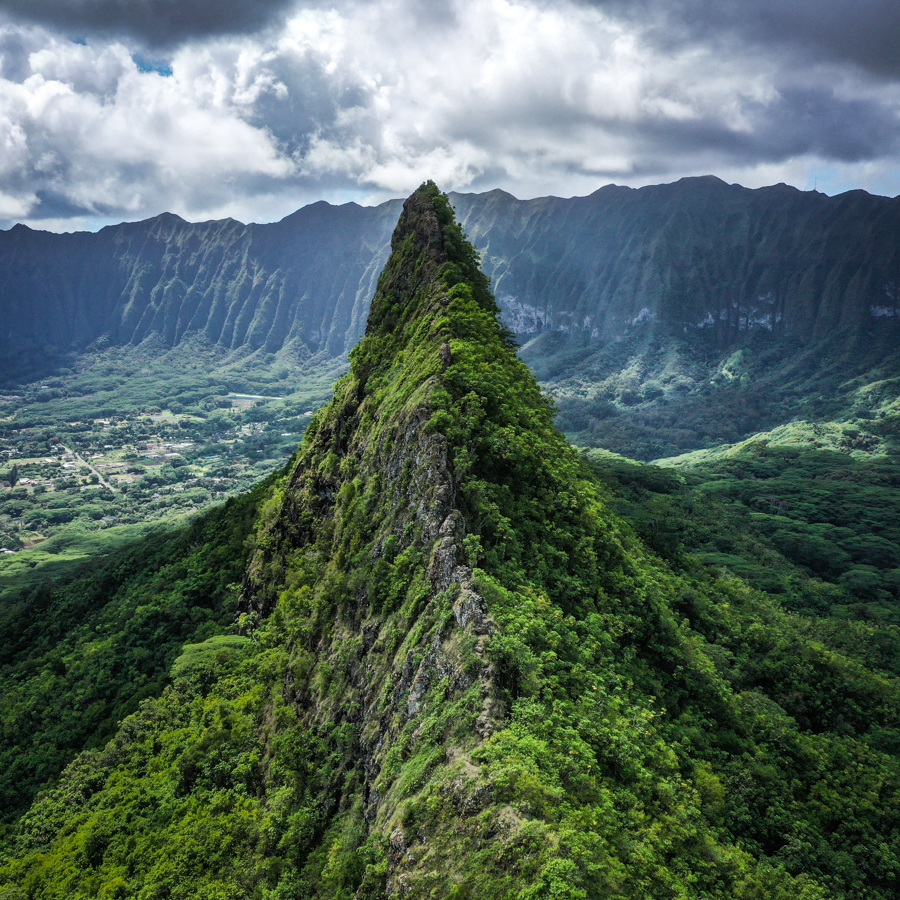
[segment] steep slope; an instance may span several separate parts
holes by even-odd
[[[168,671],[186,641],[199,641],[217,634],[234,620],[238,588],[246,563],[244,545],[253,525],[256,502],[267,492],[263,483],[250,492],[196,519],[189,527],[171,527],[75,566],[66,577],[46,578],[0,607],[0,831],[28,808],[40,789],[53,781],[77,753],[88,747],[102,747],[115,733],[122,719],[135,711],[141,700],[159,695],[168,679]]]
[[[653,322],[658,330],[709,329],[719,345],[732,344],[754,326],[807,341],[824,338],[838,328],[897,318],[900,278],[900,201],[853,191],[834,197],[780,185],[752,190],[710,176],[637,189],[609,185],[584,198],[520,201],[498,190],[485,195],[452,195],[460,218],[476,245],[485,251],[485,264],[507,322],[518,333],[554,331],[605,341],[617,339],[640,322]]]
[[[602,487],[553,425],[551,407],[512,348],[473,248],[465,240],[445,197],[429,183],[406,201],[361,341],[331,403],[311,423],[295,458],[261,509],[239,626],[252,640],[220,656],[189,647],[175,665],[173,686],[130,718],[103,751],[82,755],[19,823],[0,882],[31,897],[244,897],[701,898],[887,898],[893,896],[900,844],[897,680],[867,669],[859,647],[840,654],[745,584],[658,561],[607,508]]]

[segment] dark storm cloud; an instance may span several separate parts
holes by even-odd
[[[91,34],[103,34],[133,37],[150,46],[165,47],[176,45],[184,40],[222,34],[247,33],[257,31],[279,18],[293,4],[293,0],[172,0],[0,0],[0,10],[16,18],[50,27],[76,38]]]
[[[757,154],[768,147],[773,159],[783,159],[804,154],[813,154],[826,159],[852,163],[896,153],[900,142],[900,131],[895,113],[880,104],[858,99],[851,100],[839,99],[826,89],[782,89],[780,101],[768,110],[768,114],[753,135]]]
[[[87,215],[107,214],[110,210],[95,209],[74,202],[67,196],[57,191],[46,189],[40,189],[35,192],[37,201],[30,214],[36,219],[49,218],[64,219]]]
[[[753,127],[741,130],[729,128],[718,119],[706,118],[692,121],[654,120],[638,123],[609,124],[606,129],[626,134],[636,132],[651,169],[666,171],[658,159],[658,149],[664,146],[669,159],[680,163],[686,158],[708,154],[733,164],[777,163],[807,154],[842,163],[855,163],[895,153],[900,149],[900,130],[895,117],[878,104],[859,100],[839,100],[829,91],[821,89],[787,89],[776,102],[747,111]]]
[[[700,41],[712,42],[733,39],[742,44],[750,42],[770,51],[775,45],[791,49],[810,60],[850,63],[881,76],[900,76],[900,3],[895,0],[578,0],[584,4],[601,8],[617,18],[624,18],[649,29],[657,42],[663,46]]]
[[[684,21],[693,33],[703,34],[711,29],[723,29],[763,45],[782,44],[807,52],[812,59],[849,62],[875,73],[891,76],[900,74],[900,4],[895,0],[795,0],[791,2],[772,0],[750,0],[742,3],[732,0],[716,3],[685,0],[683,5]]]
[[[0,78],[16,82],[21,82],[32,73],[29,63],[29,54],[32,49],[23,35],[16,31],[0,32]]]

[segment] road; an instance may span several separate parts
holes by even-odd
[[[64,445],[60,444],[63,450],[77,461],[91,470],[99,479],[99,483],[112,492],[120,492],[115,488],[104,478],[102,474],[90,461],[86,460],[79,454],[75,451]]]

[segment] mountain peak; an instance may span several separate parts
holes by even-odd
[[[455,286],[465,284],[477,303],[492,314],[499,316],[499,308],[491,293],[489,280],[481,270],[477,251],[465,237],[456,219],[448,197],[431,180],[424,183],[406,200],[391,240],[391,255],[382,273],[371,305],[365,334],[392,333],[402,323],[401,331],[407,328],[412,320],[435,306],[446,306],[449,291]]]
[[[392,250],[396,251],[410,237],[419,248],[428,247],[440,255],[443,247],[442,219],[447,222],[444,199],[434,182],[428,180],[404,201],[403,208],[391,242]],[[439,208],[444,215],[439,215]]]
[[[314,419],[258,537],[246,600],[282,636],[299,677],[286,682],[287,702],[294,708],[315,776],[296,803],[330,810],[322,851],[347,835],[376,862],[353,883],[356,896],[698,897],[697,878],[707,896],[753,896],[757,863],[699,809],[693,772],[707,772],[663,720],[666,708],[681,710],[711,733],[737,715],[711,666],[681,632],[669,600],[688,588],[679,577],[650,561],[604,505],[602,491],[553,423],[552,409],[508,340],[474,250],[461,232],[447,198],[428,182],[406,201],[372,305],[368,326],[330,405]],[[657,828],[679,836],[679,869],[670,868]],[[773,882],[786,898],[798,887],[786,872]]]
[[[446,217],[442,196],[433,182],[427,182],[404,201],[400,217],[391,239],[391,255],[380,278],[370,309],[366,329],[366,335],[382,332],[390,333],[397,327],[399,318],[408,319],[411,311],[408,307],[410,299],[415,296],[418,288],[434,281],[440,268],[446,261],[444,230],[441,219]]]
[[[269,570],[269,550],[287,559],[295,546],[314,540],[321,518],[333,520],[339,532],[348,533],[339,496],[349,480],[369,485],[385,481],[381,496],[372,503],[366,523],[367,540],[406,548],[419,545],[428,552],[441,530],[449,534],[460,517],[454,506],[456,490],[451,477],[448,442],[433,420],[448,396],[445,383],[452,356],[454,329],[450,314],[453,303],[489,304],[490,330],[505,336],[484,275],[478,270],[476,252],[464,238],[446,198],[432,182],[427,182],[406,200],[391,242],[392,252],[379,279],[363,338],[350,354],[351,370],[336,384],[334,400],[309,424],[285,497],[284,508],[275,528],[278,540],[263,542],[266,548],[257,564],[260,572]],[[247,603],[266,614],[274,602],[269,581],[252,581]],[[412,475],[412,485],[399,486],[395,473],[405,470]]]
[[[669,604],[686,585],[648,559],[605,507],[601,490],[553,424],[551,407],[509,342],[475,253],[455,220],[448,199],[428,182],[406,201],[372,305],[367,329],[329,406],[310,423],[272,516],[260,533],[248,583],[248,602],[283,632],[303,678],[291,681],[286,693],[310,747],[320,748],[308,763],[318,774],[302,804],[335,805],[322,845],[348,834],[377,861],[354,885],[356,896],[693,896],[698,877],[708,895],[752,896],[757,863],[700,813],[692,771],[705,772],[664,723],[665,707],[694,710],[709,704],[702,729],[714,730],[736,713],[708,699],[714,668],[689,648]],[[683,836],[679,870],[669,868],[656,825]],[[785,897],[798,887],[787,873],[776,877]],[[334,745],[345,724],[354,740]],[[704,847],[726,862],[710,867]],[[619,871],[608,884],[598,871]]]

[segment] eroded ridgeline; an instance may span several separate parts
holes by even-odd
[[[451,329],[446,313],[451,293],[459,294],[472,263],[446,201],[433,185],[425,185],[407,200],[392,241],[392,252],[373,301],[365,338],[351,354],[351,371],[337,384],[334,401],[311,422],[285,486],[259,533],[245,588],[245,603],[261,615],[270,615],[280,604],[298,618],[297,658],[304,660],[303,675],[286,686],[310,731],[325,735],[343,722],[355,728],[357,741],[332,774],[335,802],[348,803],[347,777],[361,789],[367,822],[386,825],[397,810],[396,802],[387,802],[397,781],[396,762],[421,735],[421,723],[451,723],[456,754],[488,735],[499,708],[484,650],[493,629],[464,548],[468,525],[460,505],[448,441],[436,419],[435,397],[446,393],[443,377],[451,360]],[[476,289],[487,290],[483,275]]]

